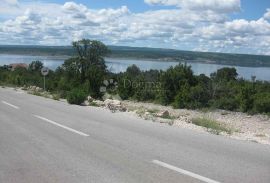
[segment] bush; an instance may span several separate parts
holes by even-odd
[[[195,109],[204,107],[208,107],[208,102],[210,98],[210,95],[207,90],[203,86],[199,85],[189,88],[188,87],[182,87],[180,91],[176,97],[175,98],[173,105],[174,108],[182,108]]]
[[[249,83],[245,84],[245,85],[241,87],[240,92],[238,98],[240,104],[240,108],[242,112],[250,112],[252,109],[254,103],[254,99],[253,94],[254,96],[255,91],[251,83]]]
[[[212,102],[212,107],[225,110],[236,111],[239,107],[239,102],[235,97],[227,96],[225,97],[223,97],[219,99],[214,100],[210,101]]]
[[[260,93],[255,95],[254,110],[253,108],[254,112],[259,113],[266,113],[270,114],[270,93],[266,92],[262,93]]]
[[[134,89],[132,87],[132,81],[133,81],[131,77],[127,76],[127,74],[123,74],[125,75],[120,75],[120,77],[118,79],[118,86],[117,91],[119,95],[121,98],[121,99],[125,100],[130,98],[133,97],[134,93]]]
[[[166,71],[161,74],[159,79],[162,87],[161,92],[158,97],[162,104],[168,105],[169,104],[173,103],[176,96],[179,95],[183,95],[178,93],[183,89],[183,86],[194,86],[195,82],[195,78],[192,71],[190,66],[180,64],[174,67],[171,67]],[[182,104],[180,104],[179,108],[182,108]]]
[[[70,91],[67,97],[67,99],[68,103],[72,104],[76,104],[78,105],[82,104],[85,100],[87,96],[87,95],[83,90],[79,89],[74,89]]]

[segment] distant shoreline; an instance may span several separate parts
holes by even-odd
[[[123,61],[124,60],[145,61],[162,62],[166,62],[183,63],[181,64],[187,63],[187,64],[191,63],[210,64],[218,65],[222,65],[230,67],[255,67],[257,68],[270,67],[270,64],[269,66],[251,65],[242,65],[226,63],[220,63],[216,61],[208,60],[178,60],[171,58],[164,59],[160,58],[158,59],[150,58],[132,57],[118,57],[112,56],[110,57],[105,57],[105,59],[108,59],[116,61],[119,60]],[[1,53],[0,51],[0,56],[3,55],[14,55],[18,56],[23,55],[21,56],[45,57],[48,59],[52,59],[64,61],[67,59],[71,58],[73,56],[67,55],[56,55],[40,54],[36,54],[18,53]]]
[[[225,53],[204,52],[186,51],[169,49],[155,48],[142,48],[138,47],[116,46],[108,46],[110,53],[106,56],[111,59],[119,59],[142,60],[164,62],[180,62],[210,64],[225,65],[229,66],[252,67],[270,67],[270,56],[262,55],[237,54]],[[51,58],[57,58],[66,59],[76,54],[71,46],[19,46],[10,46],[0,45],[0,54],[20,55],[37,56],[45,56]]]

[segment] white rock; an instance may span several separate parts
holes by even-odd
[[[104,102],[105,107],[111,110],[112,111],[118,111],[116,110],[121,111],[126,111],[126,108],[121,105],[121,101],[118,100],[106,99]]]
[[[121,104],[122,103],[118,100],[106,99],[104,102],[105,106],[111,105],[116,106],[120,106]]]
[[[87,99],[88,102],[92,102],[94,99],[90,96],[88,96]]]

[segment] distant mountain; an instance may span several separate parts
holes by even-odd
[[[144,60],[150,60],[150,59],[162,61],[168,61],[191,62],[210,63],[237,66],[260,67],[270,67],[270,56],[257,55],[241,54],[216,53],[210,52],[203,52],[185,51],[170,49],[139,47],[113,46],[108,46],[111,52],[107,57],[118,58],[128,58]],[[32,55],[55,56],[71,56],[75,54],[75,52],[71,46],[14,46],[0,45],[0,54],[15,54]]]

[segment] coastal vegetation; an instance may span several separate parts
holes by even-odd
[[[125,72],[115,74],[108,71],[105,64],[104,57],[111,53],[108,48],[101,41],[89,40],[84,39],[73,43],[73,56],[65,61],[63,65],[59,67],[54,71],[51,70],[47,78],[46,89],[59,98],[66,98],[71,104],[81,104],[89,94],[92,98],[102,98],[105,92],[114,95],[118,95],[124,100],[130,99],[131,100],[152,102],[164,105],[170,105],[176,108],[199,109],[211,108],[245,112],[253,114],[258,113],[270,114],[270,83],[266,81],[258,81],[255,76],[250,81],[239,78],[235,68],[222,68],[211,74],[210,77],[202,74],[198,76],[194,74],[190,66],[184,64],[180,64],[174,67],[171,67],[165,71],[157,70],[142,71],[135,65],[130,66]],[[17,68],[13,71],[7,66],[0,67],[0,85],[33,86],[43,87],[43,78],[40,73],[40,69],[44,66],[41,61],[33,61],[28,68]],[[109,80],[117,81],[112,83],[103,83]],[[101,90],[102,87],[107,89]]]

